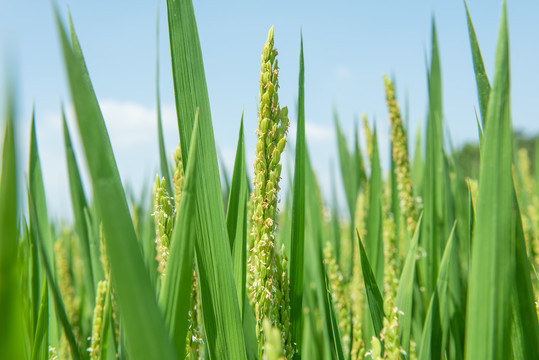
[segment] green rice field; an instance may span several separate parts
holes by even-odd
[[[256,134],[244,133],[244,117],[237,118],[237,145],[232,173],[226,174],[220,169],[199,36],[191,0],[167,0],[168,29],[179,141],[175,154],[165,152],[162,117],[158,106],[157,121],[160,170],[143,200],[131,196],[122,184],[102,112],[87,69],[74,24],[68,13],[55,8],[58,35],[73,107],[78,134],[71,134],[64,114],[63,133],[66,163],[73,221],[54,221],[48,212],[35,124],[32,118],[28,163],[18,153],[15,91],[9,91],[2,117],[2,151],[0,189],[0,359],[231,359],[472,359],[539,359],[539,276],[539,139],[532,151],[519,145],[514,136],[511,117],[509,40],[506,4],[501,9],[494,72],[487,74],[471,17],[466,7],[470,52],[477,89],[477,173],[470,173],[455,149],[447,145],[442,104],[441,66],[434,20],[426,71],[428,82],[427,116],[419,132],[408,128],[395,92],[395,80],[382,74],[390,131],[390,168],[381,165],[379,138],[373,119],[364,116],[355,129],[345,129],[336,116],[334,122],[338,155],[337,180],[327,194],[319,183],[307,145],[305,127],[305,64],[303,40],[297,45],[299,68],[295,112],[279,102],[279,41],[272,26],[260,41],[261,57]],[[84,158],[77,157],[73,147],[80,135]],[[257,137],[255,148],[245,148],[245,136]],[[286,150],[291,169],[285,172],[281,157]],[[344,193],[345,208],[337,206],[339,192]],[[364,149],[358,144],[360,132],[368,140]],[[252,165],[246,162],[246,154],[256,154]],[[288,127],[293,123],[297,130],[292,138]],[[89,173],[88,187],[80,174]],[[351,144],[347,133],[355,134]]]

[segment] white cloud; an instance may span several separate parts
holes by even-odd
[[[311,122],[305,121],[305,130],[306,140],[309,146],[318,146],[323,143],[327,144],[335,140],[335,135],[333,126],[323,124],[319,124]],[[295,141],[297,134],[297,127],[295,123],[290,124],[290,129],[288,137],[289,140]]]
[[[138,195],[143,187],[154,177],[159,168],[159,161],[157,141],[157,120],[155,107],[148,107],[134,102],[107,99],[100,101],[100,105],[122,181],[126,184]],[[71,207],[66,167],[61,112],[59,111],[36,115],[36,130],[48,205],[53,218],[71,219]],[[72,105],[68,105],[66,109],[66,116],[79,167],[82,174],[86,194],[89,198],[91,194],[91,188],[86,168],[86,164]],[[166,105],[162,107],[163,126],[167,154],[171,160],[178,143],[178,133],[174,106]],[[28,142],[29,129],[25,128],[23,136],[24,144]],[[27,150],[23,155],[27,159]]]
[[[334,68],[333,73],[336,78],[340,80],[348,80],[351,78],[356,76],[356,72],[351,67],[343,65],[339,65]]]

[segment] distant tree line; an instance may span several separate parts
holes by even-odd
[[[474,179],[478,179],[480,158],[479,145],[476,141],[472,143],[466,143],[456,150],[454,158],[459,168],[465,176]],[[535,149],[539,146],[539,134],[530,135],[526,134],[521,130],[515,130],[513,133],[514,142],[513,143],[515,151],[513,152],[513,156],[516,157],[517,149],[525,149],[527,152],[530,164],[530,170],[531,174],[535,174],[536,156],[539,156],[539,149]],[[515,157],[515,163],[517,160]]]

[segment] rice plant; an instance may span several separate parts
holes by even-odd
[[[55,14],[74,111],[92,187],[85,190],[65,117],[62,122],[73,214],[72,225],[49,220],[34,120],[31,128],[26,190],[19,188],[19,161],[16,143],[15,98],[6,99],[0,189],[0,358],[5,359],[441,359],[539,359],[538,291],[539,237],[539,143],[536,147],[534,173],[528,152],[515,146],[511,128],[508,24],[505,3],[502,9],[494,75],[489,81],[469,12],[467,22],[480,108],[480,177],[465,178],[455,155],[444,146],[441,72],[435,23],[428,67],[428,108],[424,137],[418,131],[414,156],[409,156],[411,130],[406,127],[392,80],[383,76],[391,134],[391,167],[385,172],[381,165],[377,130],[364,115],[363,128],[368,142],[366,150],[359,147],[357,127],[354,146],[350,149],[336,113],[335,120],[342,185],[333,180],[333,204],[326,204],[306,147],[305,63],[302,40],[299,47],[299,61],[296,139],[288,137],[289,111],[279,100],[278,40],[270,27],[266,42],[261,41],[261,65],[256,149],[245,149],[242,115],[238,122],[238,142],[230,186],[222,190],[202,56],[191,0],[167,0],[173,80],[180,142],[175,154],[165,154],[160,111],[157,115],[160,173],[155,176],[152,198],[139,202],[125,196],[106,128],[71,17],[67,27],[58,9]],[[286,149],[294,159],[291,186],[283,192],[281,156]],[[348,212],[338,213],[336,193],[342,187]],[[246,150],[256,154],[253,169],[246,165]],[[27,212],[19,207],[21,199],[28,202]]]

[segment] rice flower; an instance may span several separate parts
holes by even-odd
[[[413,188],[410,170],[410,164],[407,146],[407,139],[398,105],[395,96],[395,91],[393,83],[384,75],[385,88],[387,104],[389,111],[391,126],[391,137],[393,157],[395,162],[395,166],[397,185],[400,201],[400,208],[405,218],[409,235],[413,233],[416,225],[417,213],[414,197]]]
[[[367,158],[370,159],[372,158],[372,142],[373,136],[372,131],[369,124],[368,123],[366,114],[362,114],[362,119],[367,145]]]
[[[273,326],[279,329],[281,333],[281,341],[285,356],[289,359],[292,355],[288,293],[288,278],[282,274],[287,270],[282,268],[281,257],[274,247],[275,239],[277,200],[281,170],[280,158],[286,143],[286,135],[289,124],[287,107],[280,109],[277,92],[278,88],[278,63],[276,58],[277,52],[274,46],[273,26],[269,31],[267,41],[262,51],[256,154],[254,165],[254,181],[252,229],[254,244],[249,260],[249,267],[252,278],[250,288],[251,298],[254,303],[257,326],[257,332],[259,347],[259,359],[264,354],[264,330],[262,324],[264,319],[268,318]]]
[[[191,304],[190,309],[188,312],[188,319],[189,327],[186,339],[186,359],[197,359],[201,358],[201,351],[203,340],[200,329],[199,314],[200,316],[199,307],[200,302],[199,295],[199,291],[197,291],[198,275],[194,269],[193,274],[193,283],[191,295]]]
[[[285,359],[282,348],[280,338],[280,332],[277,328],[273,327],[268,319],[264,319],[263,326],[265,333],[265,343],[266,343],[264,356],[263,357],[264,360],[280,360]]]
[[[165,275],[165,269],[169,254],[170,239],[172,232],[174,217],[174,207],[172,203],[171,198],[167,192],[164,177],[160,180],[157,174],[154,189],[154,215],[156,237],[155,239],[157,254],[158,270],[162,277]]]
[[[181,197],[181,194],[183,186],[183,179],[184,175],[183,171],[183,164],[181,152],[181,147],[179,144],[173,157],[175,166],[174,170],[173,179],[174,197],[175,205],[175,209],[179,209],[179,205]]]
[[[101,358],[101,335],[103,324],[103,316],[104,306],[108,280],[101,280],[98,284],[96,298],[96,303],[94,309],[93,316],[92,331],[91,342],[91,346],[88,350],[90,353],[90,360],[96,360]]]

